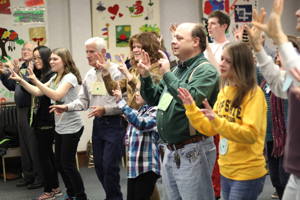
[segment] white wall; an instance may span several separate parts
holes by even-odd
[[[90,68],[87,62],[85,55],[84,41],[91,37],[91,18],[90,1],[84,0],[48,0],[47,4],[48,8],[48,27],[49,39],[48,46],[51,48],[64,47],[69,48],[72,54],[74,60],[76,64],[80,71],[82,78]],[[91,138],[92,126],[92,119],[87,119],[87,112],[81,112],[81,114],[85,127],[83,135],[81,138],[78,148],[78,151],[85,151],[87,142]]]
[[[83,77],[89,68],[85,56],[84,41],[91,36],[91,17],[90,0],[47,0],[48,12],[48,19],[49,47],[53,48],[60,47],[65,47],[70,48],[74,59]],[[194,22],[199,22],[200,16],[200,12],[201,0],[190,0],[186,1],[178,0],[161,0],[160,2],[161,32],[164,37],[166,47],[170,50],[171,37],[169,31],[169,27],[171,23]],[[300,6],[300,0],[288,0],[286,3],[283,15],[283,27],[286,33],[297,35],[295,28],[296,21],[294,13]],[[87,119],[85,111],[82,114],[85,125],[85,130],[78,147],[78,151],[85,151],[87,142],[91,137],[92,119]],[[268,13],[270,12],[273,1],[267,0],[261,0],[258,7],[265,7]]]

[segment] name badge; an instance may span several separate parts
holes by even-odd
[[[97,82],[93,82],[91,88],[91,94],[94,95],[107,95],[107,92],[104,82],[95,81]]]
[[[170,104],[173,99],[173,97],[170,93],[166,92],[165,92],[161,98],[158,105],[158,109],[164,111],[166,111]]]
[[[228,140],[225,138],[221,138],[220,140],[219,147],[219,151],[220,155],[225,155],[227,153],[228,149]]]

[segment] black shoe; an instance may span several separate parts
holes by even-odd
[[[33,184],[29,184],[27,187],[27,189],[32,190],[30,189],[35,189],[43,187],[43,184],[41,183],[31,183]]]
[[[33,181],[26,181],[25,179],[21,179],[21,180],[17,182],[16,186],[19,187],[23,187],[33,183]]]

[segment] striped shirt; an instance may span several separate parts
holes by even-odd
[[[147,172],[152,171],[160,176],[160,164],[158,148],[158,144],[159,136],[157,131],[156,120],[156,107],[151,107],[148,105],[143,105],[138,111],[131,108],[126,104],[125,100],[121,99],[118,103],[119,108],[121,108],[129,123],[127,130],[128,146],[128,178],[135,178],[142,174]]]

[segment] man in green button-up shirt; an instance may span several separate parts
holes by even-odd
[[[214,199],[214,195],[211,180],[211,174],[215,159],[215,147],[211,138],[203,139],[201,141],[190,139],[196,137],[189,125],[182,102],[177,96],[178,94],[177,90],[181,87],[189,90],[199,107],[206,97],[212,105],[216,99],[219,87],[217,70],[207,60],[203,55],[206,47],[206,36],[202,26],[198,24],[190,23],[183,23],[178,26],[174,34],[172,45],[173,54],[179,59],[179,64],[171,73],[169,61],[166,57],[160,60],[161,65],[160,69],[164,79],[158,84],[154,83],[149,75],[149,66],[146,59],[140,62],[138,66],[141,77],[141,94],[148,104],[158,106],[157,117],[158,130],[162,140],[168,144],[166,150],[162,168],[162,175],[163,181],[166,186],[166,191],[169,198],[173,200],[180,199],[198,200],[205,199],[209,200]]]

